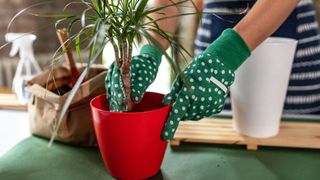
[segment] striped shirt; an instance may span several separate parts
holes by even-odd
[[[320,39],[319,26],[316,17],[316,13],[311,0],[301,0],[296,8],[282,25],[272,36],[284,37],[296,39],[298,40],[298,44],[292,70],[283,113],[286,114],[320,114]],[[251,0],[205,0],[204,5],[204,12],[223,12],[231,15],[220,15],[224,20],[208,14],[203,15],[202,20],[197,33],[197,37],[195,41],[195,52],[196,54],[200,53],[214,41],[221,33],[225,28],[231,28],[245,16],[239,14],[254,5],[255,1]],[[226,104],[227,109],[231,108],[229,99],[227,99]]]

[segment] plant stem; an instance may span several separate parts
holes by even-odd
[[[129,44],[129,52],[128,49],[128,42],[124,41],[121,46],[122,47],[121,51],[122,51],[121,55],[122,55],[121,59],[123,60],[122,63],[122,65],[120,69],[123,85],[123,88],[125,92],[124,102],[123,103],[125,106],[127,111],[131,111],[132,110],[131,101],[131,85],[130,72],[131,56],[132,55],[128,53],[131,51],[131,48]]]
[[[120,60],[119,53],[119,48],[116,43],[115,43],[113,39],[110,39],[110,41],[113,47],[115,56],[115,61],[119,69],[121,66],[121,62],[123,61]]]

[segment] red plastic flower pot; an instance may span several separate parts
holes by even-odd
[[[161,139],[161,132],[164,126],[168,114],[170,110],[170,106],[163,106],[162,103],[163,95],[156,93],[147,92],[140,103],[135,106],[133,112],[110,112],[109,109],[105,94],[95,97],[91,102],[91,107],[94,127],[100,151],[107,169],[112,176],[121,179],[145,179],[155,175],[160,169],[164,156],[167,144],[167,142]]]

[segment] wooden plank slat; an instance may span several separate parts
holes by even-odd
[[[14,94],[6,93],[2,93],[4,94],[0,94],[0,109],[18,110],[27,110],[27,106],[26,105],[22,105],[18,102],[17,98]]]
[[[0,87],[0,93],[3,94],[11,94],[12,93],[11,89],[2,87]]]
[[[309,148],[320,149],[320,123],[310,122],[281,122],[280,131],[278,135],[270,138],[254,138],[241,135],[236,132],[232,129],[232,120],[207,118],[200,121],[184,121],[180,122],[180,123],[173,140],[172,139],[171,145],[180,145],[181,142],[207,143],[220,144],[231,144],[246,145],[248,150],[257,150],[259,146],[286,147],[303,148]]]

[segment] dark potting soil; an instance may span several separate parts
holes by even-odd
[[[65,84],[66,85],[63,85],[60,87],[52,91],[54,93],[62,96],[63,95],[71,90],[71,87],[69,85]]]

